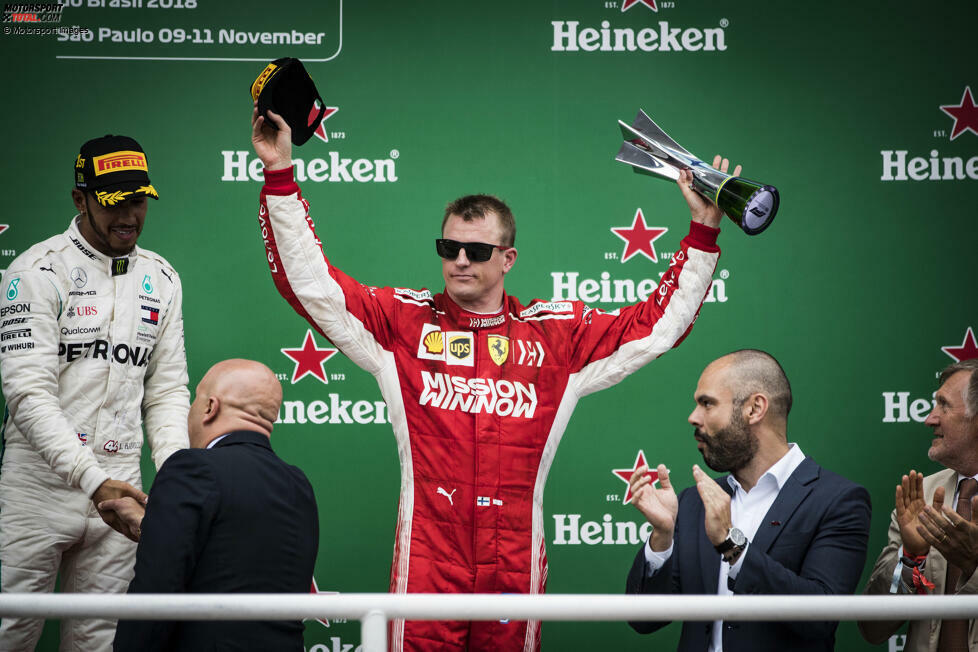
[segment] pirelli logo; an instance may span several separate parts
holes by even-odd
[[[120,151],[92,158],[95,175],[98,176],[103,174],[127,170],[138,170],[149,171],[144,153],[133,151]]]
[[[256,79],[251,88],[252,99],[257,100],[260,95],[263,88],[273,75],[277,72],[279,68],[276,64],[270,63]]]

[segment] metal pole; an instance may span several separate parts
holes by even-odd
[[[978,595],[821,596],[601,595],[368,594],[349,593],[332,595],[288,594],[84,594],[4,593],[0,595],[0,617],[83,618],[103,618],[149,620],[288,620],[326,618],[360,619],[372,611],[382,612],[384,619],[441,620],[495,620],[506,618],[515,620],[634,621],[650,620],[747,621],[920,620],[951,618],[974,619],[978,614]]]
[[[387,619],[384,613],[378,610],[370,610],[362,617],[361,630],[361,639],[363,652],[386,652],[387,648]]]

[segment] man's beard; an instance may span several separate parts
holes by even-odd
[[[696,439],[704,443],[702,454],[706,465],[713,470],[719,472],[735,472],[745,467],[754,457],[758,449],[759,443],[756,437],[750,431],[747,423],[742,414],[735,410],[728,424],[711,436],[707,436],[697,427],[694,432]]]

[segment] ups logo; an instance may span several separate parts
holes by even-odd
[[[457,359],[466,359],[472,352],[472,341],[469,337],[461,336],[450,339],[449,344],[449,353]]]

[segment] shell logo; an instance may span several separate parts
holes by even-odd
[[[444,349],[444,342],[443,333],[440,331],[432,331],[425,336],[423,342],[427,353],[437,355],[443,353]]]

